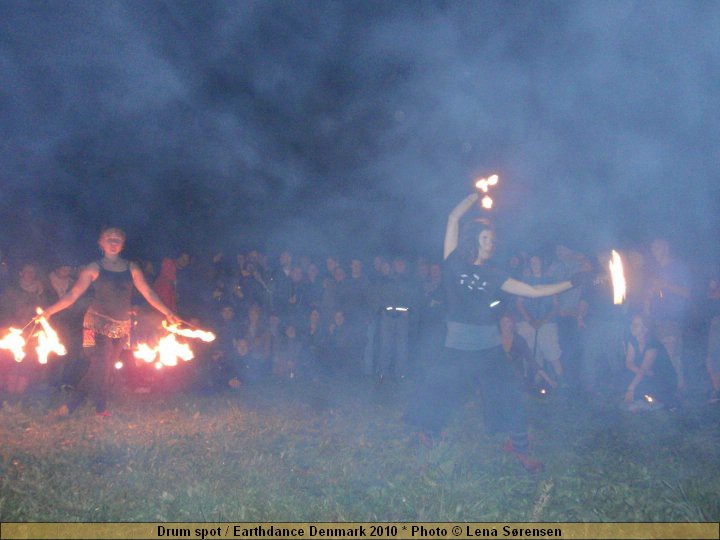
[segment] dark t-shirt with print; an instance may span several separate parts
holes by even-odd
[[[507,272],[488,262],[480,266],[472,264],[464,260],[456,249],[445,261],[444,276],[447,299],[447,320],[466,324],[483,325],[496,325],[498,308],[497,304],[502,296],[500,288],[509,277]]]

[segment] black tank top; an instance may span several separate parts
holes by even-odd
[[[129,265],[127,269],[122,271],[110,271],[104,268],[99,261],[99,273],[97,279],[93,282],[94,296],[90,309],[99,314],[120,321],[130,319],[131,302],[133,287],[133,283]]]

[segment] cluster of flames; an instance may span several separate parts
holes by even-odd
[[[482,178],[478,179],[475,183],[475,187],[486,194],[481,200],[482,207],[488,210],[492,209],[493,203],[493,199],[489,195],[489,188],[498,184],[499,178],[498,174],[494,174],[486,178]]]
[[[25,328],[33,324],[30,334],[30,339],[36,338],[37,344],[36,349],[38,362],[46,365],[50,352],[63,357],[67,352],[65,347],[60,341],[57,333],[51,326],[45,317],[40,316],[32,320]],[[25,350],[27,343],[23,336],[25,329],[21,329],[10,327],[7,332],[0,340],[0,349],[10,350],[16,362],[22,362],[26,355]],[[42,309],[38,307],[36,311],[38,315],[42,314]]]
[[[211,342],[215,340],[215,335],[211,332],[181,328],[179,324],[169,324],[164,320],[162,326],[168,333],[160,339],[153,348],[146,343],[139,343],[133,352],[135,357],[149,363],[154,363],[157,369],[167,366],[176,366],[179,360],[188,361],[194,358],[194,353],[188,344],[177,341],[176,336]],[[11,327],[4,336],[0,337],[0,348],[11,352],[16,362],[22,362],[26,356],[25,348],[28,344],[23,334],[32,323],[29,339],[36,338],[37,342],[36,350],[38,362],[46,365],[50,352],[62,357],[67,354],[67,350],[61,342],[57,333],[42,314],[42,309],[38,307],[36,311],[39,316],[32,321],[23,329]],[[122,362],[118,361],[115,365],[116,370],[122,368]]]
[[[148,363],[154,363],[156,369],[160,369],[165,366],[176,366],[179,360],[188,361],[194,358],[194,353],[188,344],[177,342],[176,335],[194,339],[199,339],[205,342],[210,342],[214,341],[216,336],[211,332],[204,331],[199,329],[193,330],[180,328],[177,324],[168,324],[167,321],[163,321],[162,326],[169,333],[158,340],[158,344],[152,347],[146,343],[138,343],[133,353],[134,357]],[[115,366],[118,369],[122,367],[122,363],[118,362]]]

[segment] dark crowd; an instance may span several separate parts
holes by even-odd
[[[272,256],[254,249],[231,254],[219,252],[201,258],[187,252],[157,261],[137,261],[147,280],[166,306],[186,321],[217,333],[214,343],[192,342],[196,358],[189,363],[160,370],[133,357],[130,348],[123,353],[124,363],[115,372],[131,392],[163,391],[235,392],[269,379],[321,382],[364,377],[382,385],[409,385],[420,380],[434,362],[440,361],[445,338],[444,261],[401,256],[313,257],[286,250]],[[494,307],[507,360],[528,393],[538,396],[568,395],[577,399],[612,399],[629,411],[681,407],[690,397],[716,402],[720,388],[720,282],[696,283],[684,262],[674,257],[667,240],[657,239],[648,246],[622,252],[629,291],[622,305],[614,305],[608,266],[609,250],[589,255],[559,244],[541,253],[518,253],[501,262],[509,275],[532,285],[566,280],[578,272],[592,270],[595,280],[552,297],[531,299],[507,295]],[[24,362],[15,362],[8,350],[0,350],[0,385],[3,403],[18,403],[77,384],[88,365],[82,351],[82,317],[90,301],[90,293],[51,319],[69,353],[63,357],[52,356],[47,365],[39,365],[30,349]],[[20,328],[35,316],[35,309],[53,304],[71,288],[79,270],[75,261],[57,260],[49,264],[3,260],[0,264],[0,339],[11,325]],[[154,339],[162,317],[135,294],[131,345]]]

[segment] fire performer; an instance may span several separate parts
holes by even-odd
[[[494,309],[499,303],[500,291],[531,298],[546,297],[566,291],[586,279],[581,273],[567,281],[550,284],[530,285],[512,278],[490,261],[494,250],[494,231],[488,222],[474,221],[464,232],[460,249],[458,249],[460,220],[478,200],[479,194],[473,193],[460,202],[449,215],[444,242],[445,274],[447,293],[447,330],[443,360],[432,367],[422,390],[404,419],[419,429],[421,442],[426,445],[431,437],[438,435],[453,411],[479,386],[482,394],[485,423],[488,433],[509,432],[515,457],[527,471],[535,473],[542,469],[542,464],[531,456],[529,448],[527,421],[520,385],[505,358]]]
[[[41,314],[47,318],[73,305],[92,284],[94,291],[94,297],[84,316],[83,325],[83,347],[90,352],[90,365],[77,390],[67,402],[55,411],[55,416],[64,416],[75,410],[86,397],[90,397],[99,416],[110,416],[106,407],[110,373],[124,346],[128,345],[131,326],[131,301],[133,285],[151,305],[165,316],[171,324],[178,318],[159,298],[146,281],[141,269],[135,264],[120,257],[126,238],[125,232],[118,228],[104,228],[101,233],[98,242],[103,255],[102,259],[89,264],[80,273],[77,281],[65,295]]]

